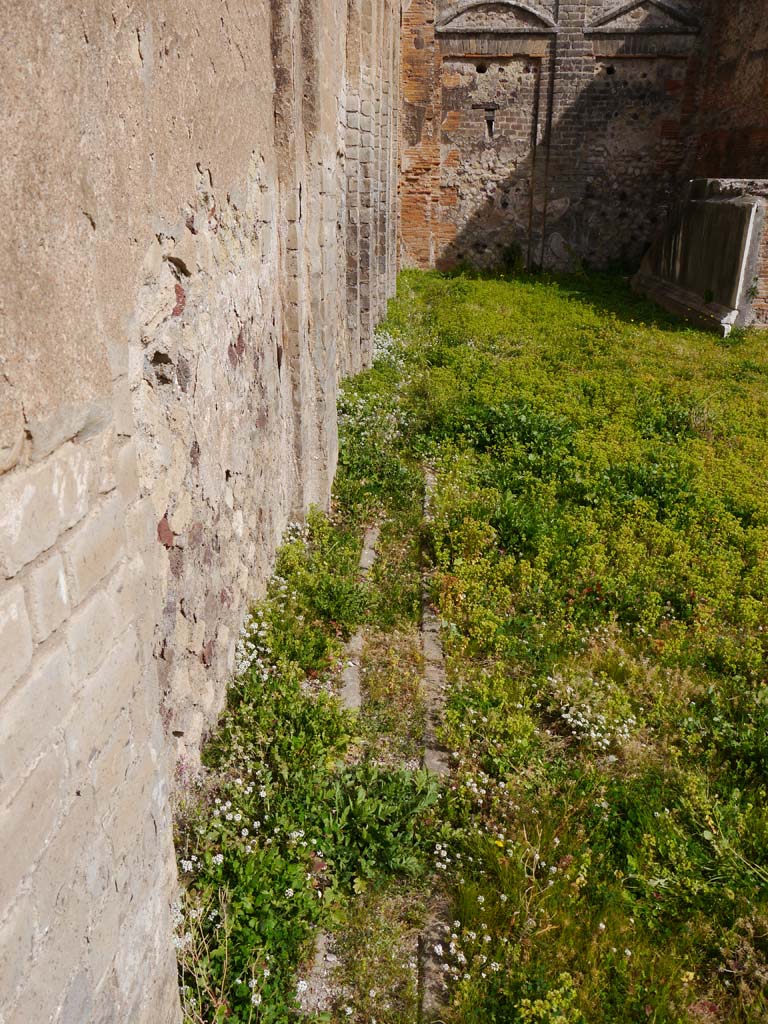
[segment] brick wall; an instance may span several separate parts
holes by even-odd
[[[70,3],[37,0],[5,11],[4,136],[15,141],[1,153],[4,214],[0,365],[0,813],[5,841],[0,852],[0,1016],[4,1024],[174,1021],[179,1014],[169,908],[176,887],[170,811],[175,765],[183,778],[223,701],[238,632],[249,601],[261,591],[284,525],[312,502],[327,504],[336,458],[335,398],[339,376],[370,361],[372,329],[393,289],[399,25],[393,0],[231,0],[230,4]]]
[[[723,0],[714,4],[707,42],[707,56],[703,77],[703,91],[697,120],[695,173],[701,176],[717,178],[752,178],[765,179],[768,175],[768,13],[768,0]]]
[[[403,168],[401,179],[401,249],[404,260],[420,265],[450,265],[461,260],[490,266],[512,250],[527,263],[570,267],[580,260],[594,266],[617,262],[634,266],[656,231],[690,163],[687,145],[696,109],[705,0],[681,0],[674,12],[641,2],[629,11],[621,0],[540,0],[520,6],[427,0],[412,0],[405,13],[402,32]],[[487,131],[489,105],[494,108],[494,134]]]

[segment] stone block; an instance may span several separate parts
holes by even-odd
[[[128,510],[126,516],[126,534],[127,546],[130,552],[142,551],[155,548],[158,544],[157,531],[157,521],[150,497],[145,497],[131,506]]]
[[[141,674],[138,638],[133,628],[129,628],[123,638],[102,664],[99,669],[83,686],[76,704],[65,725],[65,737],[67,753],[73,777],[81,778],[89,763],[102,747],[121,711],[129,706],[134,697]]]
[[[86,971],[80,969],[70,983],[60,1009],[55,1020],[55,1024],[82,1024],[90,1020],[93,1001],[93,981]]]
[[[635,290],[653,299],[670,311],[727,336],[735,326],[751,325],[757,319],[752,304],[760,274],[759,255],[761,240],[766,227],[766,198],[750,194],[750,183],[744,183],[742,191],[730,191],[728,182],[702,179],[689,182],[671,211],[664,229],[645,255],[640,269],[632,281]]]
[[[0,649],[3,653],[3,667],[0,676],[0,700],[4,697],[27,670],[31,662],[33,649],[32,634],[26,607],[24,592],[20,585],[13,585],[0,594]]]
[[[0,478],[0,571],[7,577],[12,577],[23,567],[54,544],[61,534],[81,520],[88,510],[90,482],[92,471],[85,453],[81,447],[67,442],[60,451],[38,465],[16,470]]]
[[[0,925],[0,948],[2,952],[0,959],[0,992],[5,1000],[11,1001],[23,979],[31,972],[34,941],[34,932],[31,897],[23,894],[16,902]]]
[[[285,217],[290,222],[301,220],[301,203],[298,191],[294,191],[287,198],[285,206]]]
[[[116,433],[120,437],[130,437],[135,432],[135,423],[132,394],[128,384],[127,376],[115,381],[113,388],[114,397],[113,410],[113,416]]]
[[[37,962],[49,954],[49,959],[43,960],[45,971],[38,969],[31,971],[24,981],[13,1006],[5,1010],[2,1018],[3,1024],[29,1024],[39,1022],[48,1023],[54,1021],[61,1004],[63,991],[68,981],[68,976],[61,956],[57,955],[55,967],[50,962],[50,954],[60,954],[61,946],[50,940],[47,947],[40,950]],[[66,948],[71,950],[71,945],[67,944]]]
[[[45,640],[68,616],[70,609],[69,591],[63,561],[60,554],[55,554],[30,573],[26,581],[27,603],[35,641],[39,643]]]
[[[93,976],[100,977],[110,973],[114,961],[115,947],[115,936],[120,934],[120,923],[130,899],[130,893],[116,893],[113,887],[103,904],[95,911],[88,951],[88,964]],[[119,1024],[117,1015],[114,1019],[114,1024]],[[136,879],[137,888],[140,879]]]
[[[98,850],[99,827],[93,791],[88,785],[78,783],[71,802],[56,832],[47,847],[33,877],[32,894],[40,935],[48,934],[62,916],[73,893],[79,893],[82,900],[88,900],[90,895],[84,884],[85,870]]]
[[[120,631],[121,623],[117,622],[113,603],[104,591],[98,591],[74,611],[66,629],[66,645],[71,659],[72,675],[76,689],[80,688],[88,677],[93,674],[112,648],[114,636]]]
[[[287,250],[295,250],[300,248],[301,242],[302,232],[298,221],[288,223],[285,233],[285,242]]]
[[[67,652],[63,645],[51,652],[46,651],[34,661],[31,673],[21,689],[13,694],[0,715],[0,787],[11,787],[11,783],[20,781],[42,747],[49,742],[54,731],[62,725],[73,699]]]
[[[162,904],[164,896],[160,889],[153,887],[138,904],[134,904],[131,913],[123,922],[120,930],[121,940],[116,950],[115,967],[119,988],[123,1002],[130,1002],[133,997],[139,995],[142,985],[142,968],[148,954],[152,963],[159,959],[159,944],[158,925],[165,917]],[[136,1019],[130,1015],[128,1019]]]
[[[91,513],[64,547],[64,556],[70,582],[70,592],[73,603],[77,604],[105,577],[124,554],[124,505],[119,494],[113,494]]]
[[[146,615],[153,608],[146,592],[149,581],[144,560],[138,555],[120,566],[108,583],[107,594],[114,614],[118,632],[122,631],[125,626],[137,620],[143,625],[145,619],[151,618],[150,627],[154,627],[154,616]]]
[[[89,1024],[119,1024],[119,1005],[116,978],[110,962],[110,966],[94,990],[93,1004]],[[164,1017],[158,1015],[158,1020],[165,1021]],[[178,1019],[178,1014],[176,1018],[169,1018],[173,1020]]]
[[[25,876],[29,874],[42,853],[45,843],[53,833],[65,810],[64,797],[68,785],[64,747],[59,745],[47,753],[36,766],[34,771],[1,812],[5,836],[13,836],[13,842],[4,842],[0,847],[0,907],[9,905]]]
[[[70,924],[73,930],[47,935],[35,950],[35,966],[24,979],[15,1003],[11,1009],[5,1010],[2,1024],[47,1024],[60,1021],[58,1015],[63,1007],[69,982],[77,972],[76,965],[87,951],[87,939],[84,923],[72,920]]]
[[[284,317],[286,329],[293,333],[298,333],[301,329],[303,320],[300,307],[297,305],[289,305],[284,311]]]
[[[116,476],[117,486],[127,506],[134,501],[138,493],[139,485],[138,467],[136,453],[136,447],[134,441],[128,441],[119,447],[116,458]]]
[[[175,958],[171,953],[166,952],[159,957],[154,976],[157,980],[154,990],[151,1003],[139,996],[136,1012],[135,1024],[157,1024],[158,1020],[173,1022],[180,1020],[181,1012],[179,1005],[179,988],[177,979],[178,971]]]
[[[107,813],[110,808],[114,792],[125,780],[131,769],[135,756],[135,749],[131,741],[131,722],[126,712],[117,721],[111,725],[109,739],[105,746],[92,761],[90,767],[90,775],[101,814]],[[136,807],[135,818],[148,813],[147,809]]]
[[[91,464],[95,467],[96,487],[100,494],[110,493],[116,486],[116,481],[114,460],[115,438],[115,428],[111,423],[108,428],[100,432],[85,443],[85,447],[88,452]]]
[[[104,829],[110,843],[116,865],[135,856],[162,856],[163,852],[156,847],[157,835],[155,827],[159,829],[170,823],[169,812],[169,790],[166,776],[168,752],[159,726],[150,737],[145,737],[141,757],[133,762],[123,784],[116,793],[111,805],[109,817],[105,818]],[[148,828],[154,836],[154,853],[149,846],[142,852],[142,839]],[[122,878],[122,884],[130,883],[130,879]],[[169,846],[164,853],[172,854]]]

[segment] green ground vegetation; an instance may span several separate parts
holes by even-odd
[[[358,568],[364,522],[385,510],[381,499],[362,490],[327,516],[313,510],[306,525],[289,527],[266,598],[252,611],[239,642],[237,674],[222,721],[203,752],[204,771],[177,807],[177,847],[184,895],[175,909],[183,1004],[186,1024],[346,1020],[369,1020],[368,1007],[376,1000],[392,1023],[413,1019],[416,996],[415,941],[402,953],[420,918],[414,896],[429,874],[438,791],[437,782],[419,768],[423,710],[419,696],[420,656],[418,641],[421,478],[416,466],[399,476],[379,545],[381,555],[368,582],[361,581]],[[311,960],[314,936],[319,927],[337,933],[342,951],[356,950],[354,973],[340,971],[333,1008],[322,1015],[300,1014],[303,981],[298,976]],[[337,696],[346,640],[361,625],[371,634],[363,655],[364,711],[355,717],[343,709]],[[385,916],[403,910],[397,921],[387,924]],[[378,993],[371,980],[378,970]]]
[[[437,954],[445,968],[449,1024],[753,1024],[768,1019],[768,640],[768,352],[761,336],[746,331],[725,341],[672,320],[631,295],[626,282],[616,277],[503,277],[405,272],[380,335],[375,367],[346,384],[340,403],[340,462],[333,517],[316,516],[284,546],[267,601],[255,611],[241,648],[241,670],[222,729],[205,754],[210,773],[179,818],[179,848],[188,889],[179,938],[190,1020],[287,1021],[294,1005],[294,972],[319,921],[341,928],[350,943],[367,934],[360,900],[395,900],[403,884],[440,890],[451,909]],[[432,570],[433,599],[442,619],[449,681],[443,741],[451,754],[452,773],[439,795],[433,780],[397,759],[413,757],[423,711],[414,677],[419,661],[412,639],[419,608],[418,545]],[[344,638],[361,622],[372,630],[366,656],[371,707],[353,722],[326,690]],[[382,563],[363,587],[354,574],[362,524],[375,516],[387,522]],[[434,514],[427,530],[421,522],[421,466],[435,470]],[[404,1004],[379,1003],[377,1024],[402,1021]],[[372,1010],[353,1003],[345,1020],[370,1021]]]

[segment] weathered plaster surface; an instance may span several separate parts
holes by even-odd
[[[0,1018],[5,1022],[172,1022],[179,1014],[168,907],[175,885],[169,804],[174,763],[194,762],[223,701],[237,634],[248,603],[263,586],[283,527],[312,503],[327,504],[336,458],[335,398],[338,379],[370,360],[372,329],[393,289],[399,25],[392,0],[230,0],[228,4],[124,2],[14,3],[4,12],[2,177],[4,215],[0,363],[0,806],[5,842],[0,856]]]

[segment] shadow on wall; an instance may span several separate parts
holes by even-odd
[[[581,55],[580,81],[592,71],[592,78],[572,103],[558,110],[559,69],[553,85],[547,59],[522,55],[481,58],[461,55],[444,57],[441,69],[442,113],[439,209],[441,245],[437,265],[445,269],[464,261],[482,268],[507,263],[558,268],[621,266],[634,270],[661,224],[687,169],[685,144],[694,107],[688,63],[691,57],[630,52],[623,45],[610,56]],[[546,125],[546,112],[551,103],[556,112],[551,127]]]

